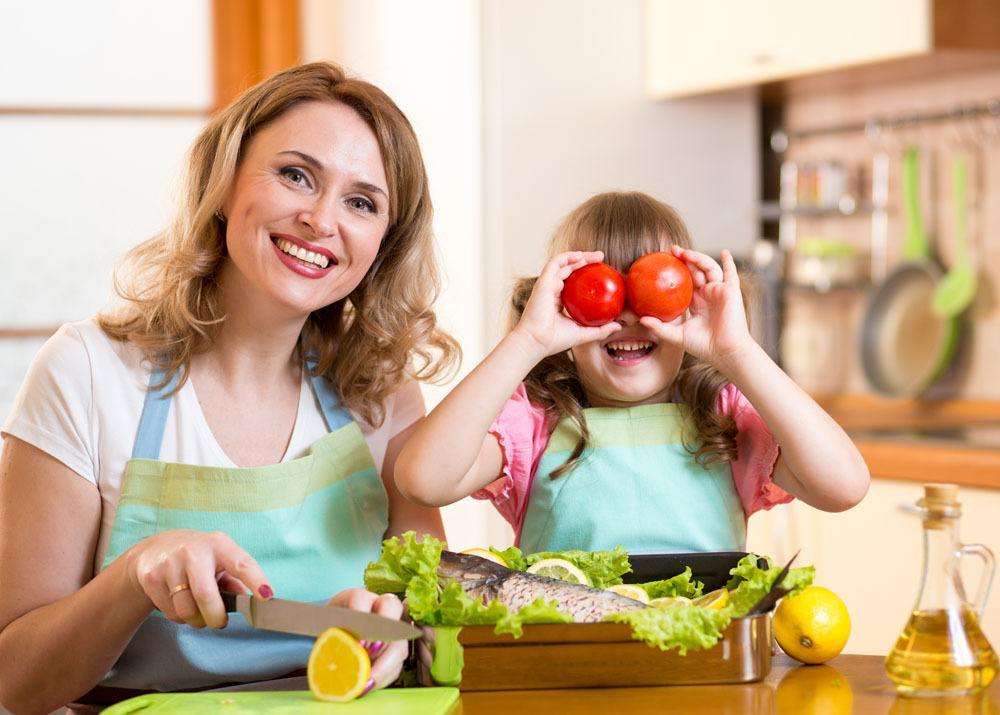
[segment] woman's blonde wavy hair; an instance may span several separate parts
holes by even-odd
[[[132,343],[169,378],[180,372],[179,386],[187,379],[191,356],[209,349],[220,324],[224,321],[217,278],[226,258],[225,223],[219,212],[232,185],[241,158],[254,134],[296,105],[311,101],[343,103],[356,111],[370,127],[378,140],[388,184],[389,225],[373,264],[358,286],[344,299],[311,313],[299,338],[298,353],[316,360],[314,371],[332,381],[346,405],[372,424],[382,424],[386,397],[409,375],[422,381],[444,377],[457,363],[461,354],[458,344],[438,327],[432,307],[441,285],[432,232],[432,207],[426,173],[417,139],[407,118],[386,94],[368,82],[347,76],[341,68],[331,63],[311,63],[284,70],[250,89],[213,117],[192,145],[176,213],[167,229],[133,249],[126,257],[127,279],[116,278],[116,290],[126,303],[119,310],[99,316],[99,325],[111,338]]]
[[[557,229],[550,243],[548,257],[572,250],[603,251],[604,261],[624,274],[635,260],[646,253],[663,250],[663,241],[690,249],[692,244],[688,230],[679,216],[671,207],[641,192],[609,192],[594,196],[566,216]],[[690,408],[696,435],[686,447],[703,466],[733,460],[736,456],[736,427],[732,418],[716,410],[717,399],[727,380],[707,363],[685,353],[675,384],[681,399]],[[579,436],[576,444],[567,461],[551,472],[552,479],[570,472],[580,462],[588,445],[590,435],[583,411],[589,405],[569,351],[545,358],[531,370],[524,382],[530,400],[558,419],[570,418]],[[516,283],[512,298],[512,328],[520,318],[537,278],[524,278]]]

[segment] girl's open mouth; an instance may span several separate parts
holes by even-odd
[[[617,363],[627,364],[635,362],[648,356],[655,349],[656,345],[654,342],[643,339],[620,339],[607,342],[602,346],[611,359]]]

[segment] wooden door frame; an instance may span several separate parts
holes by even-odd
[[[227,105],[249,87],[277,72],[300,62],[302,49],[300,0],[213,0],[214,98],[212,112]]]

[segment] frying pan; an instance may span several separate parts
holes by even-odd
[[[902,170],[903,205],[905,218],[904,262],[891,273],[877,290],[868,306],[862,329],[861,359],[866,377],[873,388],[882,393],[895,396],[917,396],[925,392],[944,375],[955,356],[961,333],[961,322],[957,316],[942,316],[933,310],[935,289],[943,274],[924,229],[919,197],[919,154],[917,148],[909,148],[904,155]]]

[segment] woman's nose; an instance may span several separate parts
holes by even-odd
[[[307,227],[316,236],[320,238],[331,236],[336,232],[337,221],[336,212],[336,208],[322,203],[318,203],[299,214],[298,221]]]

